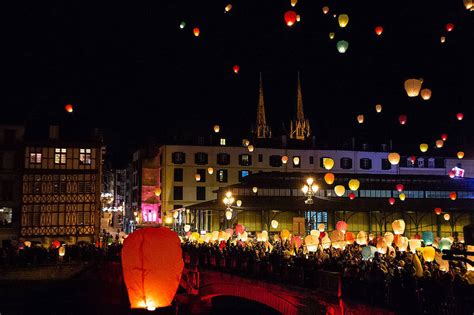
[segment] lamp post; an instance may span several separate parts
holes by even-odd
[[[235,200],[236,199],[232,196],[232,192],[227,190],[226,195],[223,199],[224,204],[226,207],[225,216],[228,222],[229,221],[232,219],[233,214],[233,210],[231,207],[233,204]],[[227,227],[227,224],[226,225]]]
[[[319,189],[319,188],[315,183],[314,185],[314,180],[312,177],[308,177],[306,180],[306,184],[303,186],[302,190],[304,194],[307,198],[305,201],[305,204],[313,204],[313,197]]]

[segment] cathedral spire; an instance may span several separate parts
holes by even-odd
[[[306,120],[304,118],[302,96],[300,78],[300,74],[298,70],[297,92],[297,120],[302,121]]]
[[[309,120],[304,117],[302,97],[301,85],[300,78],[300,74],[298,70],[297,94],[297,108],[296,119],[290,123],[290,138],[292,139],[303,140],[307,139],[310,135],[310,127]]]
[[[266,121],[264,102],[263,91],[262,76],[260,72],[259,94],[258,104],[257,115],[257,138],[271,138],[271,131],[269,126],[267,126]]]

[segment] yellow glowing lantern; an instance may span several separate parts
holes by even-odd
[[[334,164],[334,160],[331,158],[323,158],[323,165],[326,170],[329,170],[333,168]]]
[[[415,254],[416,252],[416,248],[422,247],[421,246],[421,239],[410,239],[409,242],[410,251]]]
[[[447,213],[445,213],[444,216],[444,220],[449,221],[450,219],[450,215]]]
[[[418,96],[420,91],[423,80],[421,79],[409,79],[405,81],[404,85],[406,92],[409,97],[414,97]]]
[[[158,186],[155,190],[155,196],[159,197],[161,194],[161,188],[159,187]]]
[[[179,215],[179,211],[174,211],[173,213],[173,217],[174,219],[178,219]]]
[[[398,153],[394,152],[388,154],[388,159],[390,163],[390,164],[395,165],[399,164],[400,159],[400,155]]]
[[[214,171],[215,170],[211,167],[210,167],[207,169],[208,173],[208,174],[212,175]]]
[[[250,143],[251,142],[247,139],[243,139],[243,144],[246,148]]]
[[[281,160],[283,164],[286,164],[288,161],[288,156],[285,155],[281,157]]]
[[[276,220],[272,220],[271,222],[271,226],[273,229],[277,229],[279,224],[280,223]]]
[[[403,219],[397,219],[399,220],[395,220],[392,222],[392,226],[394,233],[394,234],[399,235],[403,234],[405,229],[405,223]]]
[[[423,257],[426,262],[430,262],[434,260],[435,256],[435,249],[431,246],[427,246],[423,248]]]
[[[367,244],[367,235],[365,231],[359,231],[358,235],[357,233],[356,242],[357,244],[362,246]]]
[[[227,220],[231,220],[232,216],[232,211],[228,210],[225,212],[225,216]]]
[[[440,42],[443,43],[445,43],[446,39],[446,37],[445,36],[441,36],[440,38]]]
[[[402,201],[404,201],[406,199],[406,195],[404,193],[400,193],[399,195],[399,199]]]
[[[297,166],[300,164],[300,158],[298,156],[294,156],[296,157],[293,157],[293,163],[296,167]]]
[[[201,175],[199,174],[195,174],[195,179],[196,181],[200,181],[201,179]]]
[[[325,6],[322,8],[323,13],[326,14],[329,12],[329,7]]]
[[[330,32],[329,35],[329,37],[331,40],[335,38],[335,33],[334,32]]]
[[[331,241],[327,233],[322,239],[321,242],[321,246],[322,244],[323,249],[328,249],[331,245]]]
[[[242,201],[241,200],[237,200],[236,205],[239,207],[243,206],[242,205]]]
[[[342,185],[338,185],[334,187],[334,192],[335,190],[336,195],[340,197],[344,195],[345,191],[345,187]]]
[[[310,252],[316,252],[317,250],[317,245],[319,244],[319,240],[318,238],[313,236],[314,235],[307,235],[304,240],[304,242],[309,253]]]
[[[252,189],[253,193],[257,193],[258,191],[258,189],[255,185]]]
[[[248,239],[248,234],[246,231],[241,234],[239,234],[239,237],[241,241],[246,242]]]
[[[324,175],[324,179],[327,184],[330,185],[334,183],[335,177],[333,173],[327,173]]]
[[[377,113],[380,113],[382,110],[382,105],[381,104],[377,104],[375,107]]]
[[[314,229],[310,231],[310,235],[315,236],[313,237],[319,238],[320,234],[319,230],[314,230]]]
[[[364,115],[358,115],[357,118],[358,123],[361,124],[364,122]]]
[[[220,126],[218,125],[214,125],[213,129],[215,133],[219,133],[220,129]]]
[[[232,8],[232,4],[227,4],[225,8],[225,13],[229,12]]]
[[[32,244],[31,241],[25,241],[24,244],[26,247],[31,247]]]
[[[349,21],[349,16],[346,14],[340,14],[338,17],[338,22],[340,27],[343,28],[347,26]]]
[[[282,230],[280,234],[283,241],[285,241],[289,238],[290,234],[290,233],[287,229],[283,229],[285,230]]]
[[[64,257],[65,256],[66,248],[65,246],[61,246],[59,249],[59,252],[58,253],[60,257]]]
[[[426,88],[424,89],[422,89],[420,93],[421,93],[421,96],[423,100],[429,100],[431,98],[432,92],[430,89]]]
[[[354,191],[358,190],[358,189],[360,186],[360,181],[356,179],[351,179],[348,184],[348,185],[350,189],[350,190]]]
[[[170,216],[165,216],[165,224],[172,224],[173,222],[173,218]]]
[[[198,241],[200,238],[200,236],[198,232],[193,232],[190,237],[190,240],[194,241]]]
[[[248,145],[247,147],[249,152],[253,152],[254,150],[254,146],[252,145]]]
[[[290,3],[292,7],[295,7],[297,3],[297,0],[291,0]]]
[[[421,152],[427,152],[428,148],[428,144],[424,143],[421,143],[419,147]]]
[[[463,159],[464,155],[464,152],[463,151],[459,151],[458,153],[457,151],[457,158],[459,159]]]

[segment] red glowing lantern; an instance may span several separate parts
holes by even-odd
[[[348,196],[350,200],[354,200],[356,196],[355,195],[355,194],[351,192],[351,194],[350,192]]]
[[[454,200],[452,201],[456,200],[457,196],[456,192],[451,192],[449,196],[451,200]]]
[[[410,159],[411,163],[415,163],[416,159],[416,156],[411,156]]]
[[[196,27],[196,28],[193,29],[193,33],[195,37],[198,37],[200,34],[200,29]]]
[[[405,125],[407,121],[407,116],[405,115],[400,115],[399,117],[399,121],[401,125]]]
[[[235,232],[236,234],[240,234],[244,233],[245,229],[243,225],[239,224],[237,224],[235,228]]]
[[[353,244],[355,240],[355,235],[351,232],[347,232],[345,236],[346,236],[346,240],[347,244]]]
[[[454,178],[455,176],[455,171],[451,170],[448,172],[448,174],[450,178]]]
[[[457,115],[456,116],[459,121],[463,120],[463,113],[457,113]]]
[[[414,237],[414,239],[422,239],[421,235],[417,234],[415,234]]]
[[[336,228],[337,230],[343,232],[344,234],[347,230],[348,225],[347,224],[345,221],[338,221],[336,224]]]
[[[234,65],[233,68],[234,73],[237,74],[239,73],[240,67],[239,65]]]
[[[446,29],[449,33],[450,32],[454,29],[454,24],[450,23],[447,23],[446,25]]]
[[[442,141],[446,141],[448,137],[448,135],[446,134],[442,134],[441,137]]]
[[[297,16],[296,12],[289,10],[291,11],[287,11],[284,15],[284,18],[286,25],[290,27],[294,25],[296,21],[297,17]]]
[[[68,113],[72,113],[73,111],[73,106],[71,104],[67,104],[65,107],[65,109]]]
[[[51,247],[56,249],[60,247],[61,245],[61,244],[58,240],[54,240],[51,245]]]
[[[398,184],[396,185],[396,189],[398,192],[402,192],[404,189],[404,185],[402,184]]]
[[[128,235],[124,242],[121,255],[123,275],[128,293],[131,308],[145,308],[152,311],[157,308],[170,306],[174,298],[179,285],[182,271],[184,266],[180,241],[177,233],[165,227],[157,228],[145,228],[139,229]]]
[[[383,27],[381,26],[377,26],[375,29],[375,33],[379,36],[383,33]]]
[[[388,200],[390,205],[394,205],[395,201],[395,198],[391,197],[392,198],[388,198],[390,199]]]
[[[302,243],[302,238],[300,236],[296,236],[292,238],[291,241],[294,245],[297,248],[301,247]]]
[[[436,215],[440,215],[442,213],[442,209],[438,207],[434,209],[434,211]]]

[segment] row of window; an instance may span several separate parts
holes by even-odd
[[[54,161],[55,164],[66,164],[67,150],[66,148],[55,148]],[[85,165],[90,165],[92,160],[91,155],[91,149],[80,149],[80,153],[79,160],[80,164]],[[41,164],[42,162],[42,153],[40,152],[32,152],[34,153],[30,153],[30,164]]]
[[[216,180],[217,182],[226,183],[228,180],[228,170],[224,169],[220,169],[216,170]],[[206,178],[207,170],[205,169],[197,169],[196,172],[196,181],[199,182],[206,182]],[[173,176],[174,182],[183,182],[183,177],[184,177],[182,168],[176,168],[175,167]],[[242,181],[243,178],[251,174],[252,172],[248,170],[240,170],[238,174],[239,174],[239,181]]]

